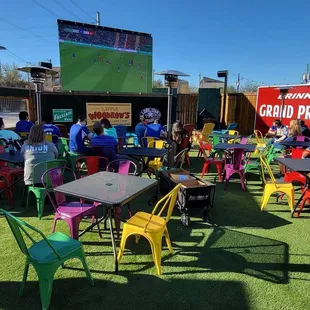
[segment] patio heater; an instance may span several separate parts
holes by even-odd
[[[21,67],[16,70],[18,70],[23,72],[30,73],[31,79],[35,86],[36,102],[36,110],[37,118],[36,122],[37,124],[41,124],[42,120],[41,109],[41,92],[43,88],[43,85],[45,81],[48,74],[52,76],[57,74],[58,72],[47,67],[41,66],[28,66],[24,67]]]
[[[159,75],[163,75],[165,78],[165,84],[168,88],[168,98],[167,117],[167,127],[168,139],[170,139],[172,124],[171,126],[172,106],[172,89],[177,87],[178,77],[179,76],[189,76],[188,74],[175,70],[165,70],[154,74]]]
[[[225,121],[226,103],[227,92],[228,76],[228,70],[221,70],[217,72],[217,76],[221,78],[224,78],[224,85],[223,102],[223,110],[222,119],[221,124],[222,122],[222,127],[224,130],[225,126]]]
[[[177,87],[178,77],[179,76],[189,76],[188,74],[175,70],[165,70],[154,74],[159,75],[163,75],[165,79],[165,84],[168,88],[168,96],[167,117],[167,140],[169,141],[171,136],[171,132],[172,126],[171,122],[172,110],[172,89]],[[173,162],[173,156],[172,152],[169,152],[168,157],[168,167],[171,167]]]
[[[278,87],[277,89],[279,90],[282,102],[281,106],[281,110],[280,121],[282,122],[283,117],[283,113],[285,102],[286,95],[287,95],[289,90],[293,88],[289,86],[284,86],[282,87]]]

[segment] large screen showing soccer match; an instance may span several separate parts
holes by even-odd
[[[68,21],[58,20],[59,42],[60,50],[61,84],[63,90],[82,91],[98,91],[136,93],[152,93],[152,36],[149,34],[79,23]]]

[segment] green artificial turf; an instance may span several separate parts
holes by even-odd
[[[84,235],[80,240],[84,246],[87,261],[95,282],[95,287],[90,286],[78,260],[67,261],[65,269],[59,269],[55,276],[50,309],[235,309],[309,309],[310,301],[309,293],[310,269],[309,214],[306,210],[301,218],[291,218],[286,199],[277,204],[273,196],[265,212],[259,212],[259,202],[263,192],[257,175],[252,175],[248,183],[248,192],[242,192],[239,181],[235,178],[229,185],[227,191],[223,191],[223,184],[217,183],[215,207],[212,213],[212,225],[205,224],[198,218],[192,218],[191,226],[187,228],[181,225],[177,209],[168,226],[175,253],[171,256],[163,241],[162,266],[163,276],[157,276],[153,262],[150,247],[146,240],[141,239],[136,245],[133,238],[128,240],[125,254],[116,275],[114,270],[109,231],[104,231],[103,239],[99,239],[96,229]],[[24,266],[24,257],[21,253],[5,220],[0,218],[0,309],[40,309],[41,306],[36,272],[31,267],[23,298],[17,295]],[[20,207],[21,201],[16,198],[16,206],[12,211],[18,216],[48,234],[52,230],[53,214],[51,205],[46,206],[43,219],[39,221],[36,216],[34,198],[27,213]],[[151,192],[141,196],[131,203],[133,211],[143,210],[150,211],[147,201]],[[203,160],[192,157],[193,172],[200,173]],[[57,223],[57,231],[68,233],[68,228],[62,220]],[[3,196],[1,207],[8,208]],[[214,173],[205,177],[213,181]],[[21,186],[15,192],[19,198]],[[87,223],[82,223],[81,228],[86,227]]]

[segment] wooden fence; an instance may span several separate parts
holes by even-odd
[[[178,94],[177,109],[177,113],[176,118],[179,120],[184,124],[196,124],[197,110],[198,94],[194,93],[190,94]]]
[[[238,127],[237,130],[242,134],[249,134],[253,133],[255,115],[255,111],[256,103],[257,93],[231,93],[227,95],[226,107],[225,112],[225,122],[226,124],[234,122],[238,123]]]

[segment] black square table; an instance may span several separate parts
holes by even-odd
[[[157,185],[157,180],[153,179],[149,179],[109,172],[100,172],[65,184],[54,188],[55,192],[59,192],[67,195],[84,199],[100,203],[108,208],[108,215],[115,266],[115,271],[118,271],[118,264],[112,222],[112,208],[125,205],[138,196],[149,189]],[[95,223],[94,223],[78,236],[81,236],[97,224],[106,219],[105,215]]]
[[[305,190],[299,199],[294,208],[292,215],[293,218],[295,213],[306,192],[310,187],[310,180],[307,174],[310,173],[310,159],[302,159],[282,158],[276,158],[275,160],[277,161],[291,170],[303,174],[306,178],[307,182]]]
[[[237,139],[241,137],[241,135],[230,135],[226,133],[211,133],[213,134],[209,134],[208,136],[213,137],[218,137],[222,139]]]
[[[123,148],[120,152],[120,155],[125,155],[133,158],[140,162],[142,164],[142,168],[139,174],[137,175],[141,175],[143,172],[147,172],[149,175],[149,169],[148,165],[149,161],[153,158],[160,157],[162,157],[168,153],[168,149],[166,148],[160,149],[145,147],[131,147],[127,148]],[[144,159],[147,158],[147,160]]]
[[[237,149],[235,148],[243,149],[247,152],[254,152],[256,148],[256,145],[250,144],[245,144],[231,143],[233,144],[225,143],[219,143],[212,147],[216,150],[220,151],[224,151],[228,149]]]
[[[0,161],[3,161],[14,164],[21,166],[22,166],[24,162],[24,158],[20,153],[20,151],[16,150],[12,156],[9,152],[1,153],[0,154]]]
[[[283,141],[281,142],[280,143],[280,144],[287,147],[291,147],[293,148],[297,147],[301,147],[305,148],[310,147],[310,141]]]

